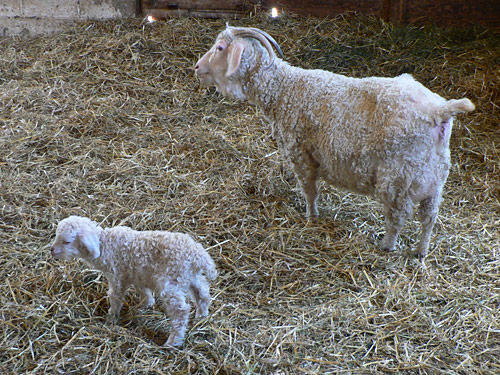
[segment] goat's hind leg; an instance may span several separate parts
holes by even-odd
[[[439,208],[439,204],[441,200],[440,194],[436,194],[436,195],[425,199],[421,201],[417,212],[418,218],[421,223],[422,229],[420,240],[417,246],[415,251],[415,255],[421,259],[424,259],[427,254],[430,242],[432,231],[437,218]]]
[[[400,200],[400,204],[390,204],[386,203],[384,207],[385,216],[386,232],[382,242],[382,249],[389,251],[394,251],[400,232],[406,221],[413,213],[413,205],[410,199]]]
[[[204,317],[208,315],[208,309],[210,304],[211,298],[209,290],[209,286],[204,276],[199,276],[190,284],[190,290],[192,298],[196,306],[196,318],[200,318]]]
[[[171,320],[171,332],[167,340],[164,345],[169,346],[180,347],[184,340],[185,333],[187,329],[188,320],[189,316],[190,306],[186,301],[186,297],[183,291],[179,289],[176,285],[169,284],[162,293],[160,299],[165,312]]]

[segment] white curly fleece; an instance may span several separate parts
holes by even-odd
[[[172,331],[166,344],[176,346],[182,345],[187,325],[190,307],[186,300],[187,295],[190,295],[196,306],[196,317],[207,316],[210,302],[209,286],[207,280],[214,280],[217,275],[215,264],[204,248],[187,234],[162,231],[136,231],[128,227],[121,226],[104,229],[90,219],[76,216],[71,216],[59,222],[52,250],[53,256],[58,259],[66,259],[81,258],[93,267],[103,272],[108,280],[110,304],[109,316],[112,321],[118,320],[126,289],[133,284],[143,295],[148,306],[154,303],[153,292],[157,295],[163,303],[166,312],[171,319]]]

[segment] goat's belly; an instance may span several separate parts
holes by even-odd
[[[346,190],[360,194],[369,195],[373,195],[375,186],[375,172],[372,168],[361,167],[358,165],[349,163],[348,165],[342,164],[337,164],[321,170],[320,173],[320,177],[333,186]]]

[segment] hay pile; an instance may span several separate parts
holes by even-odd
[[[304,218],[305,208],[290,171],[282,165],[268,126],[255,108],[245,103],[236,103],[198,85],[191,70],[197,58],[209,48],[225,20],[176,19],[147,25],[138,20],[81,24],[61,34],[44,37],[0,40],[0,208],[1,212],[0,261],[0,369],[3,374],[353,374],[397,373],[497,374],[500,370],[500,138],[498,120],[500,113],[500,36],[481,30],[444,30],[436,28],[395,27],[372,18],[351,15],[329,20],[287,16],[275,23],[261,16],[231,22],[235,25],[251,25],[265,29],[279,41],[288,61],[306,67],[322,68],[354,76],[412,74],[422,83],[447,98],[470,97],[478,110],[457,120],[451,143],[453,164],[425,268],[398,253],[386,254],[376,248],[383,234],[382,208],[369,198],[352,195],[323,185],[319,205],[322,218],[309,224]],[[221,273],[211,290],[214,298],[209,319],[191,322],[183,350],[167,350],[161,347],[169,332],[169,322],[159,310],[138,308],[135,292],[128,295],[120,324],[114,327],[105,323],[107,283],[103,276],[78,262],[68,263],[53,260],[48,252],[57,221],[71,214],[87,215],[107,226],[121,224],[140,229],[160,229],[188,232],[208,247]],[[413,246],[419,232],[416,221],[407,225],[398,244],[401,251]]]

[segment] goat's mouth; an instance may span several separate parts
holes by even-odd
[[[51,255],[52,255],[54,259],[60,260],[64,260],[68,258],[67,257],[64,251],[53,248],[51,251]]]
[[[63,257],[63,256],[62,252],[57,252],[53,250],[52,249],[51,256],[52,254],[53,258],[58,259],[62,259]]]
[[[212,85],[215,83],[208,73],[202,72],[196,72],[195,74],[198,79],[200,82],[202,84],[207,86]]]

